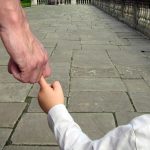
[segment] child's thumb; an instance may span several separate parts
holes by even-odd
[[[49,86],[47,82],[46,81],[43,76],[42,76],[39,82],[39,84],[41,88],[45,88],[45,87]]]

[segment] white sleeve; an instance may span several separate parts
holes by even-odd
[[[82,131],[78,124],[75,123],[73,119],[68,112],[64,105],[60,104],[55,106],[49,111],[48,116],[48,122],[50,127],[54,133],[61,150],[134,150],[135,148],[135,137],[133,129],[131,124],[129,124],[125,126],[121,126],[111,131],[105,136],[101,139],[93,141],[85,134]]]

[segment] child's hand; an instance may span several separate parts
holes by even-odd
[[[42,109],[45,113],[49,113],[47,112],[54,106],[58,104],[64,104],[64,97],[62,89],[60,83],[57,81],[56,80],[53,84],[49,85],[46,81],[43,76],[42,76],[39,82],[40,86],[40,90],[38,96],[38,98],[39,104]]]

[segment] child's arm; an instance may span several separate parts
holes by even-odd
[[[86,149],[86,150],[91,149],[91,140],[82,132],[80,128],[74,121],[68,112],[64,104],[64,97],[62,89],[60,83],[57,81],[50,85],[46,82],[44,78],[42,77],[39,83],[40,85],[40,89],[38,97],[39,104],[45,113],[48,113],[48,122],[50,127],[54,133],[57,141],[59,144],[60,148],[64,150],[75,149],[75,150]]]
[[[123,126],[117,128],[108,133],[105,137],[99,140],[93,141],[85,134],[84,134],[79,126],[74,121],[63,104],[64,102],[64,98],[61,86],[59,82],[55,82],[49,86],[46,82],[44,78],[41,78],[40,82],[39,82],[41,87],[38,98],[39,102],[40,105],[44,112],[48,113],[48,119],[49,125],[52,130],[61,149],[62,150],[130,150],[134,150],[136,145],[135,142],[135,136],[132,125],[130,124]]]

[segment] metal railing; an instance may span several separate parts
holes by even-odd
[[[150,0],[93,0],[93,5],[94,5],[99,8],[113,16],[127,23],[133,27],[134,27],[142,31],[150,36]]]

